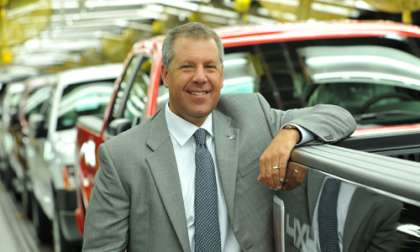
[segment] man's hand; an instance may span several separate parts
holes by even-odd
[[[299,131],[295,128],[288,128],[286,129],[281,129],[268,146],[264,151],[260,158],[259,163],[260,169],[260,173],[257,179],[261,182],[266,185],[272,189],[282,189],[285,182],[286,171],[288,162],[290,155],[293,150],[295,146],[300,140],[300,135]]]

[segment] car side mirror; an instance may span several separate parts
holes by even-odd
[[[29,116],[29,134],[35,138],[46,138],[47,136],[47,129],[45,126],[45,117],[41,114],[34,113]]]
[[[110,122],[110,123],[107,130],[108,135],[113,136],[115,136],[131,128],[132,124],[132,121],[126,118],[119,118]]]

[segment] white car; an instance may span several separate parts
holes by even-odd
[[[42,242],[46,242],[53,238],[55,251],[66,251],[80,246],[81,237],[76,228],[74,213],[77,204],[76,191],[74,183],[74,173],[76,132],[75,127],[77,118],[82,115],[91,115],[102,117],[111,96],[114,82],[122,70],[122,64],[112,64],[65,71],[58,74],[57,84],[46,110],[39,113],[31,114],[29,118],[29,140],[26,147],[29,179],[33,193],[32,208],[33,220],[38,237]]]

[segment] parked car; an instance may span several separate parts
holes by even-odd
[[[28,139],[28,118],[33,113],[38,113],[46,108],[47,103],[51,96],[54,86],[56,80],[54,75],[50,75],[46,76],[40,76],[31,78],[26,80],[22,83],[24,87],[15,103],[8,104],[7,106],[13,106],[15,111],[13,115],[14,124],[10,134],[12,141],[9,143],[10,149],[7,153],[9,164],[9,179],[12,183],[12,188],[17,198],[21,200],[23,211],[28,217],[31,217],[31,186],[28,182],[28,178],[26,158],[25,143]]]
[[[14,148],[16,132],[20,131],[19,116],[18,112],[19,104],[22,95],[24,91],[24,83],[20,82],[14,82],[7,85],[4,92],[4,96],[2,102],[2,115],[0,129],[0,153],[1,167],[0,165],[2,176],[7,189],[14,189],[14,171],[11,166],[11,161],[9,158],[12,154]]]
[[[6,114],[6,118],[11,115],[8,115],[9,111],[8,105],[5,105],[4,101],[6,94],[12,90],[7,88],[8,86],[23,82],[27,78],[33,77],[39,74],[37,70],[33,68],[28,67],[14,66],[9,67],[4,67],[0,68],[0,140],[0,159],[0,175],[3,181],[7,188],[12,189],[12,184],[13,182],[11,178],[10,169],[8,157],[6,153],[4,144],[5,134],[7,130],[4,126],[3,119],[3,114]],[[7,93],[6,90],[10,90]],[[10,96],[10,94],[7,95]]]
[[[358,49],[350,46],[376,47],[388,49],[408,56],[410,65],[415,65],[418,59],[420,28],[412,26],[389,22],[346,22],[324,23],[314,22],[265,26],[251,26],[226,28],[218,30],[225,48],[224,70],[225,78],[222,94],[233,92],[260,92],[273,107],[283,109],[299,108],[316,103],[314,98],[309,99],[307,94],[309,86],[313,83],[314,75],[308,72],[308,62],[301,62],[313,52],[303,53],[305,49],[321,48],[327,52],[329,48],[342,49]],[[153,116],[157,109],[166,102],[168,95],[160,80],[162,36],[149,40],[138,42],[126,59],[124,71],[115,88],[113,96],[102,120],[89,117],[80,118],[78,124],[76,152],[79,156],[77,167],[80,194],[76,215],[79,228],[82,233],[84,216],[94,182],[94,176],[98,169],[98,148],[103,141]],[[387,134],[392,134],[408,126],[420,130],[420,120],[396,121],[392,125],[379,123],[369,124],[370,132],[385,130]],[[414,73],[412,79],[418,78]],[[415,88],[413,97],[417,96]],[[361,145],[367,144],[360,141]],[[358,132],[363,128],[359,127]]]
[[[69,251],[80,246],[81,238],[76,226],[74,213],[76,206],[76,190],[74,180],[74,170],[75,158],[74,147],[76,135],[75,124],[78,117],[82,115],[90,115],[101,118],[112,93],[114,81],[122,70],[122,64],[112,64],[65,71],[57,75],[54,91],[43,110],[29,114],[29,136],[26,142],[26,154],[29,178],[28,182],[33,190],[32,207],[33,221],[38,238],[44,242],[48,241],[52,235],[55,251]]]

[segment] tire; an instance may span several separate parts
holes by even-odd
[[[22,206],[22,210],[25,215],[28,219],[32,219],[32,201],[34,200],[30,189],[27,182],[26,181],[23,188],[22,197],[22,203],[21,201]]]
[[[12,191],[13,191],[13,175],[11,170],[8,165],[5,171],[4,170],[4,175],[3,180],[4,178],[4,184],[7,190]]]
[[[47,244],[51,243],[52,239],[51,228],[51,223],[47,216],[45,214],[34,196],[32,202],[32,220],[38,240],[43,244]]]

